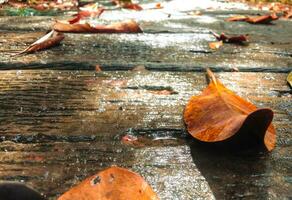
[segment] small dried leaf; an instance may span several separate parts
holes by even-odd
[[[152,189],[142,177],[135,173],[123,168],[115,167],[111,167],[104,170],[95,175],[88,178],[62,195],[58,200],[80,200],[84,199],[89,200],[158,200],[157,196]]]
[[[227,21],[231,22],[234,21],[247,21],[245,20],[249,17],[241,15],[240,15],[236,16],[233,16],[226,19],[224,20]]]
[[[216,38],[219,41],[223,41],[225,43],[234,43],[241,44],[245,42],[248,42],[248,35],[240,35],[232,36],[228,36],[223,33],[220,34],[220,35],[216,33],[212,32],[212,33]]]
[[[223,41],[218,41],[216,42],[211,42],[209,43],[209,47],[212,49],[219,49],[222,45],[223,47]]]
[[[91,11],[79,11],[77,15],[75,15],[75,17],[67,21],[71,24],[74,24],[85,18],[92,17],[98,17],[103,13],[105,9],[101,8],[97,9],[99,10]]]
[[[96,65],[95,67],[95,71],[98,72],[102,71],[101,66],[100,65]]]
[[[207,88],[203,90],[201,95],[192,97],[186,106],[184,113],[184,120],[187,126],[188,132],[195,138],[204,142],[214,142],[231,141],[244,142],[246,145],[254,142],[264,144],[267,150],[271,151],[275,147],[276,136],[274,128],[271,123],[273,116],[272,110],[268,109],[257,109],[256,106],[238,96],[224,86],[220,81],[216,79],[213,73],[209,70],[207,70],[209,77],[211,81]],[[244,138],[248,140],[240,140]]]
[[[139,144],[138,142],[138,138],[136,136],[130,135],[126,135],[124,136],[123,136],[121,140],[123,144],[130,145],[135,145]]]
[[[273,14],[260,16],[234,16],[226,19],[226,21],[232,22],[233,21],[245,21],[249,23],[256,24],[268,24],[272,22],[270,21],[277,20],[278,18],[278,17],[274,12]]]
[[[249,17],[245,20],[249,23],[256,24],[268,24],[272,22],[270,21],[277,20],[278,18],[275,14],[271,14],[272,15],[257,16],[253,17]]]
[[[85,24],[71,24],[59,22],[57,22],[53,25],[53,29],[60,32],[75,33],[140,33],[143,31],[142,30],[137,23],[133,20],[129,20],[121,22],[115,23],[108,25],[100,25],[94,26],[94,27],[87,23]]]
[[[114,4],[119,6],[123,8],[135,10],[139,11],[144,9],[139,5],[134,3],[133,4],[131,0],[115,0],[111,2],[115,3]]]
[[[130,4],[125,4],[121,7],[128,9],[136,10],[139,11],[144,9],[140,6],[140,5],[132,3]]]
[[[284,13],[283,18],[288,19],[292,18],[292,10],[288,11],[284,11]]]
[[[17,55],[25,53],[32,53],[41,50],[45,49],[58,45],[64,38],[65,37],[64,34],[57,32],[53,30],[47,34],[32,44],[24,50],[21,52],[17,54]]]
[[[164,7],[160,4],[162,3],[156,3],[155,8],[158,9],[162,9]]]

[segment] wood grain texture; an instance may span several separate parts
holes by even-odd
[[[96,35],[78,34],[66,34],[60,46],[30,55],[11,57],[12,54],[25,48],[50,29],[55,19],[62,20],[72,18],[67,16],[0,17],[0,180],[23,182],[43,193],[50,199],[55,199],[70,188],[96,172],[112,165],[124,167],[140,174],[147,181],[162,200],[227,199],[288,199],[292,197],[291,178],[291,143],[292,117],[291,91],[285,80],[288,72],[292,70],[291,52],[292,32],[291,20],[278,20],[269,26],[226,22],[225,19],[234,15],[248,15],[255,14],[254,10],[242,10],[230,3],[213,1],[213,10],[202,8],[202,16],[192,16],[187,13],[203,5],[190,0],[175,5],[170,1],[166,1],[172,5],[171,12],[159,9],[147,9],[137,12],[130,12],[115,8],[102,14],[100,24],[106,24],[127,19],[135,19],[143,30],[144,34],[100,34]],[[182,117],[184,107],[191,96],[199,94],[207,85],[204,73],[206,67],[212,67],[213,72],[238,70],[242,73],[215,73],[225,86],[259,107],[269,107],[275,112],[274,123],[277,133],[277,142],[275,150],[271,154],[249,151],[237,152],[220,150],[202,146],[187,134]],[[216,40],[209,31],[230,34],[249,34],[250,44],[246,46],[225,45],[218,51],[209,50],[208,43]],[[137,138],[136,145],[125,144],[121,141],[125,134]],[[151,71],[137,72],[127,71],[141,64]],[[97,64],[103,72],[94,72]],[[194,2],[189,6],[186,2]],[[265,14],[261,10],[256,13]]]
[[[166,72],[110,72],[39,70],[14,70],[0,72],[1,79],[0,84],[0,133],[1,137],[0,150],[0,180],[23,181],[53,199],[68,189],[74,184],[108,166],[116,165],[128,168],[142,175],[158,194],[161,199],[212,199],[213,194],[216,198],[262,198],[283,199],[291,196],[291,185],[289,181],[289,174],[291,154],[291,92],[285,80],[287,74],[276,73],[217,73],[218,77],[226,86],[260,107],[269,107],[275,111],[274,124],[278,133],[276,149],[270,154],[257,153],[246,151],[242,153],[214,151],[197,144],[186,132],[182,118],[183,108],[190,97],[194,94],[198,94],[207,84],[204,73]],[[121,143],[121,138],[126,134],[137,136],[142,146],[129,146]],[[176,91],[170,95],[163,95],[156,92],[163,90]]]
[[[181,13],[183,19],[174,17],[163,21],[155,21],[137,20],[143,30],[144,34],[100,34],[96,35],[72,34],[66,34],[66,38],[59,47],[58,47],[32,55],[11,58],[10,55],[25,48],[51,27],[53,21],[47,17],[28,17],[24,18],[16,17],[6,17],[0,18],[1,33],[0,34],[0,50],[3,54],[0,64],[1,69],[41,68],[70,69],[94,69],[96,64],[103,66],[105,70],[126,70],[137,65],[144,65],[150,69],[158,71],[166,70],[169,71],[201,71],[210,66],[215,67],[217,71],[232,71],[234,66],[243,71],[257,71],[286,72],[291,71],[292,66],[291,59],[292,52],[290,47],[292,42],[290,35],[291,31],[291,21],[287,20],[278,20],[275,25],[267,26],[262,25],[256,26],[245,23],[239,23],[225,22],[224,19],[231,13],[215,13],[210,13],[198,18],[190,16],[185,13]],[[210,31],[229,34],[249,34],[250,44],[246,46],[242,45],[226,44],[218,51],[211,50],[208,46],[208,42],[217,41]],[[109,19],[102,19],[100,23],[109,23]],[[208,19],[212,21],[209,23],[201,23]],[[121,19],[127,18],[123,14]],[[38,36],[35,32],[39,31]]]

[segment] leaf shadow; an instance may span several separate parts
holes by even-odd
[[[17,199],[28,200],[44,200],[45,198],[40,194],[36,191],[28,187],[23,184],[10,182],[0,183],[0,200],[13,200]]]
[[[250,148],[245,148],[240,145],[236,146],[237,145],[215,144],[216,145],[202,143],[192,138],[189,142],[192,157],[194,162],[208,183],[216,199],[258,199],[256,198],[266,199],[267,195],[267,181],[264,175],[266,170],[266,163],[267,153],[263,150],[262,146],[254,146]]]

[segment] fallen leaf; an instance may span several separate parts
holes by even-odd
[[[101,66],[100,65],[96,65],[95,67],[95,71],[98,72],[102,71]]]
[[[74,24],[85,18],[92,17],[97,17],[97,18],[103,13],[105,9],[104,8],[100,8],[94,11],[79,11],[78,14],[75,15],[75,17],[67,21],[71,24]]]
[[[288,11],[284,11],[283,18],[288,19],[292,18],[292,10]]]
[[[80,200],[84,199],[89,200],[158,200],[157,196],[152,189],[142,177],[135,173],[123,168],[115,167],[111,167],[104,170],[95,175],[88,178],[59,197],[58,200]]]
[[[123,8],[135,10],[139,11],[144,9],[139,5],[134,3],[133,4],[131,0],[113,0],[113,2],[112,0],[113,4],[117,5]]]
[[[222,45],[223,47],[223,41],[218,41],[216,42],[211,42],[209,43],[209,47],[212,49],[219,49]]]
[[[242,16],[242,15],[230,17],[225,20],[230,22],[234,21],[245,21],[249,23],[256,24],[268,24],[272,22],[270,21],[277,20],[278,18],[278,16],[274,13],[272,14],[260,16]]]
[[[11,6],[17,8],[33,8],[40,11],[48,10],[52,9],[65,10],[69,10],[76,9],[78,5],[78,1],[77,0],[63,1],[53,1],[41,0],[25,1],[9,0],[8,3]]]
[[[58,45],[64,38],[64,34],[57,32],[53,30],[32,44],[24,50],[19,53],[15,54],[17,55],[27,53],[32,53],[41,50],[45,49]]]
[[[292,73],[291,71],[287,77],[287,81],[289,84],[291,88],[292,86]]]
[[[130,135],[126,135],[124,136],[123,136],[121,140],[122,142],[123,143],[127,145],[137,145],[138,143],[138,138],[136,136]]]
[[[216,38],[219,41],[223,41],[225,43],[234,43],[241,44],[248,41],[248,35],[240,35],[232,36],[228,36],[223,33],[220,34],[220,35],[214,32],[211,32]]]
[[[267,24],[272,23],[270,22],[278,19],[277,15],[273,14],[271,14],[269,15],[260,16],[248,17],[246,20],[246,22],[254,24]]]
[[[9,0],[7,3],[11,6],[17,8],[23,8],[28,6],[27,3],[18,1],[16,0]]]
[[[58,21],[53,25],[53,29],[56,31],[62,32],[73,33],[140,33],[143,31],[142,30],[137,23],[133,20],[128,20],[121,22],[115,23],[108,25],[103,25],[91,26],[91,25],[87,23],[83,24],[71,24],[59,22]]]
[[[164,7],[160,4],[162,3],[156,3],[155,8],[158,9],[162,9]]]
[[[273,116],[273,111],[267,108],[263,109],[257,109],[256,106],[238,96],[224,86],[219,80],[215,78],[214,74],[208,68],[207,73],[211,81],[207,88],[203,90],[202,94],[197,96],[192,96],[186,107],[184,113],[184,120],[186,124],[188,132],[195,138],[204,142],[220,142],[235,141],[247,145],[251,143],[258,142],[265,145],[266,149],[270,151],[274,148],[276,139],[275,129],[271,123]]]
[[[226,19],[224,20],[226,21],[230,21],[228,22],[235,21],[246,21],[248,17],[247,16],[239,15],[237,16],[233,16]]]
[[[136,10],[139,11],[144,9],[140,6],[140,5],[132,3],[130,4],[125,4],[121,7],[128,9]]]

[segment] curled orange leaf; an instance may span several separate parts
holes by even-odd
[[[135,173],[123,168],[115,167],[111,167],[104,170],[95,175],[88,178],[59,197],[58,200],[107,200],[158,200],[158,197],[152,189],[145,181],[142,177]]]
[[[88,23],[84,24],[69,24],[67,23],[57,22],[53,25],[53,29],[60,32],[75,33],[141,33],[142,29],[139,27],[138,23],[133,20],[126,20],[126,21],[115,23],[108,25],[102,25],[92,26]]]
[[[214,75],[210,70],[207,70],[209,77],[211,81],[207,88],[203,90],[201,95],[192,97],[186,106],[184,113],[184,120],[187,126],[188,132],[195,138],[204,142],[212,142],[235,141],[241,144],[247,145],[251,143],[264,144],[267,150],[271,151],[275,147],[276,136],[274,128],[271,122],[273,118],[273,111],[267,108],[263,109],[257,109],[256,106],[238,96],[224,86]]]

